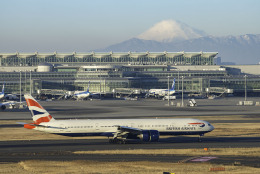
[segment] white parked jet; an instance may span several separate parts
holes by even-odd
[[[156,95],[163,96],[168,95],[168,89],[150,89],[149,91],[149,95]],[[169,90],[169,95],[171,95],[175,93],[175,77],[172,84],[172,86]]]
[[[77,91],[76,90],[73,96],[75,98],[78,100],[80,100],[88,98],[90,95],[89,89],[88,87],[87,91],[81,91],[83,92]]]
[[[24,128],[32,129],[67,136],[101,136],[114,137],[108,141],[112,143],[125,143],[126,139],[139,139],[147,142],[149,141],[153,142],[158,141],[160,135],[199,135],[201,136],[208,132],[212,131],[214,128],[210,123],[201,120],[188,118],[180,119],[97,119],[65,120],[56,120],[29,94],[24,95],[25,98],[33,119],[33,123],[28,124],[24,124]]]
[[[5,110],[7,106],[8,107],[12,109],[16,107],[15,106],[17,102],[15,101],[10,101],[6,102],[0,103],[0,108],[1,110]]]
[[[90,93],[89,90],[90,80],[88,86],[87,91],[75,91],[73,97],[74,98],[78,100],[82,100],[87,98],[93,95],[96,95],[100,93]]]

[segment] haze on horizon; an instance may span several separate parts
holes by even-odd
[[[135,37],[139,36],[159,22],[167,20],[179,21],[208,34],[218,36],[252,34],[260,34],[260,10],[260,1],[256,0],[213,0],[209,1],[205,0],[185,0],[177,0],[173,1],[169,0],[162,1],[150,0],[143,0],[123,1],[117,0],[111,1],[101,0],[93,1],[79,0],[75,1],[67,0],[62,1],[54,0],[40,0],[36,1],[32,0],[1,0],[0,23],[1,23],[0,36],[0,52],[52,52],[56,51],[61,52],[85,52],[104,47]]]

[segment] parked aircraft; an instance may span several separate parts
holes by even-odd
[[[87,98],[91,96],[101,94],[99,93],[93,93],[89,92],[90,80],[88,86],[88,87],[86,91],[75,91],[73,97],[74,98],[78,100],[82,100]]]
[[[0,103],[0,106],[1,110],[5,110],[7,106],[8,107],[12,109],[15,108],[17,102],[15,101],[10,101],[6,102]]]
[[[168,95],[168,89],[150,89],[149,91],[149,95],[152,95],[157,96],[155,95],[159,96],[163,96]],[[176,92],[175,89],[175,78],[174,78],[171,88],[169,90],[169,95],[171,95],[175,93]]]
[[[158,141],[160,135],[196,135],[203,136],[206,132],[210,132],[215,129],[209,122],[201,120],[188,118],[178,119],[97,119],[65,120],[56,120],[29,94],[24,95],[25,98],[33,119],[33,123],[28,124],[24,123],[24,127],[29,129],[33,129],[50,133],[67,136],[106,136],[111,139],[108,141],[111,143],[125,143],[127,139],[139,139],[146,142],[150,141],[151,142]]]
[[[19,99],[16,94],[5,94],[4,90],[5,88],[5,83],[4,83],[2,88],[2,92],[0,92],[0,100],[6,99],[9,100],[18,100]]]
[[[78,91],[75,91],[74,96],[73,94],[73,98],[78,99],[76,100],[80,100],[88,98],[90,95],[89,89],[88,87],[87,91],[80,91],[82,92]]]

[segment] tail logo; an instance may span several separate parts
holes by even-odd
[[[34,124],[39,124],[43,122],[48,122],[52,120],[54,120],[54,118],[39,104],[33,97],[29,95],[25,95],[25,97],[28,107],[31,112],[33,118]]]

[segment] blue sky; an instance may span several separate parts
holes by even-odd
[[[30,0],[0,0],[0,52],[32,52],[36,51],[43,52],[51,52],[55,51],[64,52],[70,52],[75,51],[80,52],[84,52],[104,47],[127,40],[136,36],[148,29],[158,22],[168,19],[178,20],[193,27],[204,31],[210,35],[220,36],[231,35],[254,34],[260,34],[260,0],[160,0],[133,0],[129,1],[119,0]]]

